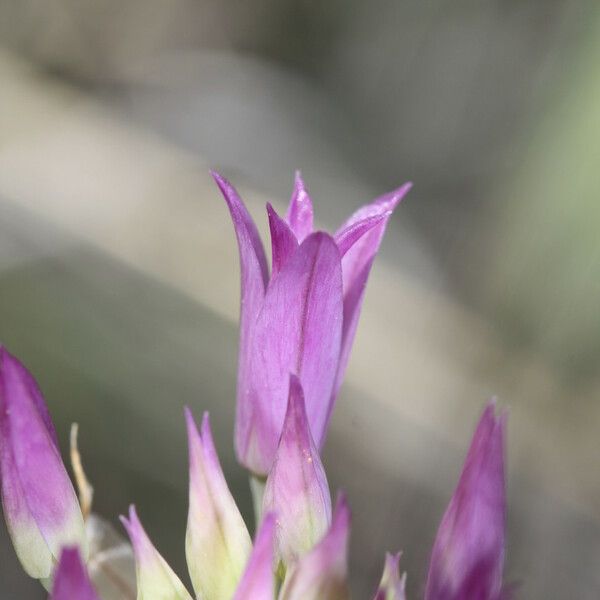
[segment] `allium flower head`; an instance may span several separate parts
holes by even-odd
[[[42,395],[35,381],[25,367],[4,348],[0,346],[0,453],[2,504],[7,525],[17,555],[26,572],[32,577],[45,580],[50,577],[63,545],[78,545],[85,556],[87,552],[86,548],[83,519],[78,500],[60,455],[56,433]]]
[[[230,210],[239,246],[241,278],[240,342],[235,446],[239,461],[256,474],[267,475],[274,459],[286,411],[289,373],[297,374],[302,384],[310,429],[318,449],[323,444],[335,399],[343,378],[356,328],[366,282],[390,215],[409,188],[408,184],[358,210],[333,236],[322,232],[313,232],[313,205],[301,178],[298,174],[286,219],[280,218],[271,206],[267,206],[272,244],[272,272],[269,276],[266,256],[255,225],[233,186],[219,174],[213,174]]]
[[[456,489],[440,525],[433,549],[426,590],[425,600],[501,600],[503,591],[502,584],[505,544],[505,496],[504,451],[506,416],[495,416],[495,406],[492,401],[486,408],[477,427]]]
[[[225,179],[215,175],[231,212],[239,247],[242,278],[240,344],[235,446],[239,460],[250,470],[258,525],[254,543],[227,484],[213,441],[209,416],[205,412],[199,429],[189,409],[185,409],[189,451],[189,505],[185,544],[186,558],[196,600],[347,600],[350,511],[344,495],[340,493],[332,514],[330,490],[319,453],[348,359],[369,271],[393,209],[408,189],[408,185],[360,209],[333,235],[313,231],[312,202],[299,175],[285,219],[267,205],[272,247],[271,273],[255,226],[235,190]],[[131,600],[192,600],[192,595],[151,542],[133,506],[122,521],[132,544],[127,543],[103,518],[91,513],[93,490],[85,474],[77,446],[77,427],[72,429],[71,458],[83,511],[64,467],[50,416],[37,384],[21,363],[0,346],[0,456],[2,505],[10,536],[26,572],[52,589],[51,600]],[[479,421],[456,489],[442,520],[432,552],[424,600],[507,600],[503,579],[505,539],[504,415],[496,416],[494,403],[489,404]],[[383,574],[373,600],[405,600],[405,576],[399,573],[400,554],[386,556]]]

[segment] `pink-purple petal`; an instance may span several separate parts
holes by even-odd
[[[342,258],[344,307],[342,344],[335,389],[336,395],[341,385],[349,359],[351,348],[356,332],[361,307],[367,281],[374,260],[380,245],[390,216],[395,208],[410,189],[411,184],[405,184],[397,190],[383,196],[355,212],[336,233],[336,239],[344,240],[346,236],[350,237],[349,231],[361,232],[361,228],[365,228],[361,236],[356,238],[352,246],[346,250]],[[373,225],[372,219],[382,219]]]
[[[339,358],[342,322],[342,282],[339,252],[334,241],[329,235],[318,232],[308,236],[284,267],[271,281],[265,297],[264,305],[257,321],[253,340],[252,371],[254,405],[261,428],[261,435],[256,441],[260,446],[261,464],[254,466],[258,473],[268,473],[275,455],[287,405],[290,373],[299,375],[304,390],[307,415],[315,442],[319,447],[325,436],[326,425],[331,409],[333,387]]]
[[[359,239],[374,227],[379,224],[385,219],[391,215],[391,211],[374,215],[352,223],[337,232],[334,237],[342,258],[354,245]]]
[[[275,513],[267,513],[264,517],[257,534],[251,554],[235,594],[232,600],[274,600],[275,596],[274,555]]]
[[[298,242],[296,237],[288,225],[276,212],[269,202],[267,208],[271,238],[272,252],[272,274],[274,275],[280,271],[291,256],[298,247]]]
[[[303,392],[299,379],[293,374],[290,379],[289,401],[280,441],[272,468],[268,477],[263,502],[263,512],[273,511],[277,514],[277,540],[278,554],[285,564],[290,564],[310,550],[325,534],[331,524],[331,500],[328,483],[318,450],[311,435],[305,409]]]
[[[254,324],[262,306],[268,279],[268,268],[263,246],[255,225],[235,188],[223,177],[213,172],[212,174],[224,197],[231,215],[238,243],[241,277],[240,330],[236,414],[235,446],[239,461],[251,468],[254,460],[246,455],[252,448],[252,440],[256,434],[256,424],[253,406],[255,399],[252,394],[249,378],[252,338]]]
[[[313,232],[313,208],[312,201],[308,193],[300,172],[296,171],[294,187],[288,210],[286,216],[286,220],[296,237],[300,243]]]
[[[506,415],[495,416],[495,405],[492,401],[486,408],[479,422],[466,458],[459,482],[438,530],[431,558],[425,600],[501,600],[503,592],[502,582],[505,546],[505,491],[504,452]]]
[[[55,574],[50,600],[100,600],[91,582],[85,566],[82,561],[79,551],[76,547],[68,547],[63,549],[60,558]]]

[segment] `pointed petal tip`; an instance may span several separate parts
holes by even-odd
[[[333,516],[332,530],[334,526],[340,528],[349,529],[350,527],[352,515],[350,506],[348,502],[346,493],[340,490],[337,495]]]
[[[494,396],[487,403],[482,413],[476,428],[476,432],[488,427],[494,429],[498,429],[503,436],[506,430],[509,413],[508,407],[503,406],[499,406],[498,398]]]
[[[121,514],[119,517],[120,522],[122,523],[133,543],[135,538],[137,538],[142,527],[141,523],[137,514],[136,508],[134,504],[130,504],[128,508],[128,512],[127,517]]]
[[[188,405],[185,405],[183,409],[185,421],[189,432],[190,425],[194,425],[195,427],[195,422],[192,410],[191,409]]]
[[[290,376],[288,402],[282,432],[282,440],[284,437],[289,440],[295,437],[301,445],[310,447],[315,443],[311,432],[306,410],[305,397],[301,381],[299,377],[295,374],[291,372]]]
[[[211,176],[219,186],[221,184],[224,183],[229,183],[219,172],[213,169],[210,169],[209,172]]]
[[[302,385],[300,379],[296,373],[290,373],[290,395],[293,390],[295,395],[299,394],[303,395],[303,390]]]
[[[406,196],[413,187],[413,182],[406,182],[399,187],[394,190],[387,195],[387,203],[389,206],[390,213],[391,211],[392,213],[397,206]]]
[[[294,181],[293,191],[286,216],[287,222],[300,242],[313,231],[313,205],[300,171],[296,171]]]
[[[54,576],[50,600],[72,600],[75,598],[78,600],[98,600],[97,594],[91,582],[86,568],[80,554],[78,547],[74,546],[66,546],[62,548]]]
[[[204,411],[203,413],[201,425],[201,432],[202,436],[209,435],[212,439],[212,431],[211,424],[210,415],[208,411]]]

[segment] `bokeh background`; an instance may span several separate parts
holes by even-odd
[[[344,488],[353,507],[352,580],[354,598],[369,598],[379,576],[384,551],[403,549],[410,598],[420,598],[432,539],[456,481],[471,432],[485,401],[494,394],[509,411],[509,539],[506,578],[519,583],[519,598],[598,600],[600,589],[600,4],[595,0],[370,1],[212,0],[0,0],[0,339],[31,368],[40,381],[66,449],[70,421],[78,421],[85,464],[96,489],[95,510],[113,522],[133,501],[158,547],[183,577],[187,466],[182,408],[210,409],[226,473],[246,515],[251,513],[246,476],[233,460],[232,441],[237,343],[238,280],[237,251],[227,211],[207,172],[216,167],[236,183],[266,234],[265,200],[282,210],[291,190],[294,169],[301,168],[314,198],[319,226],[334,228],[356,206],[410,179],[416,186],[393,217],[371,278],[349,372],[338,403],[324,457],[333,489]],[[0,531],[0,598],[27,600],[46,597],[20,570],[3,527]]]

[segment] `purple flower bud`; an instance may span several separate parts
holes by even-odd
[[[275,514],[267,513],[264,518],[257,533],[253,549],[235,594],[232,600],[275,600],[274,550]]]
[[[271,511],[277,513],[277,538],[278,554],[285,564],[289,565],[312,548],[325,534],[331,523],[331,498],[325,472],[316,447],[311,435],[305,409],[303,392],[299,379],[293,374],[290,378],[288,407],[278,448],[273,465],[268,477],[263,502],[263,512]]]
[[[49,578],[63,546],[68,545],[79,545],[85,558],[87,554],[83,519],[77,498],[61,457],[53,424],[41,393],[35,381],[22,364],[0,346],[0,457],[2,502],[8,530],[18,557],[25,571],[32,577],[45,580]]]
[[[81,559],[79,551],[76,547],[68,547],[63,549],[60,558],[55,574],[50,600],[100,600],[91,582],[85,567]]]
[[[136,563],[136,573],[138,596],[139,600],[147,599],[166,600],[193,600],[180,580],[154,546],[145,531],[138,517],[134,506],[130,506],[129,519],[121,517],[122,522],[128,533],[133,547]]]
[[[347,581],[347,571],[348,547],[350,528],[350,511],[344,496],[340,495],[336,504],[330,529],[318,544],[307,554],[300,559],[288,572],[282,588],[279,600],[348,600],[349,596]]]
[[[273,267],[270,279],[265,254],[256,227],[234,188],[221,176],[213,174],[228,204],[238,241],[241,271],[240,341],[235,444],[238,460],[257,475],[267,475],[273,461],[286,412],[289,373],[295,373],[302,381],[310,430],[319,449],[323,444],[336,395],[343,379],[356,329],[367,278],[392,211],[409,189],[408,185],[379,199],[356,212],[333,237],[323,233],[314,233],[312,202],[298,173],[286,219],[280,218],[271,206],[267,207],[271,234]]]
[[[502,583],[505,547],[505,492],[504,451],[506,416],[495,416],[495,406],[492,401],[486,408],[477,427],[456,489],[440,525],[434,546],[429,571],[425,600],[499,600],[502,596]]]
[[[189,509],[186,536],[186,556],[190,575],[196,594],[201,598],[210,598],[214,600],[229,600],[234,592],[245,566],[252,547],[251,539],[246,526],[228,487],[219,462],[213,440],[208,413],[204,414],[200,433],[197,428],[190,410],[186,409],[185,413],[188,431],[190,470]]]
[[[401,553],[393,555],[387,552],[382,578],[377,591],[373,600],[405,600],[405,585],[406,575],[399,576],[399,564]]]

